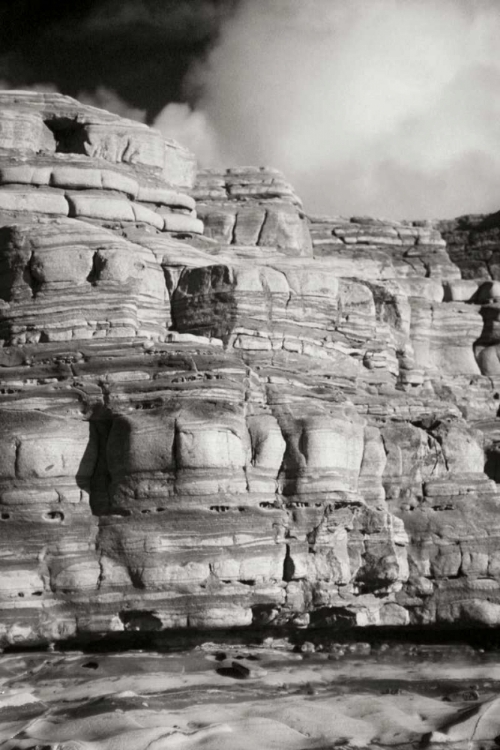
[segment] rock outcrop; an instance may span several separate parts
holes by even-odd
[[[54,94],[0,92],[0,136],[0,644],[33,643],[131,630],[273,626],[500,624],[500,419],[500,278],[498,217],[465,217],[452,222],[422,222],[307,216],[292,188],[274,170],[250,168],[196,172],[193,155],[146,127]]]

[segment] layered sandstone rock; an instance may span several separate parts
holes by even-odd
[[[301,202],[293,189],[276,170],[261,168],[233,168],[225,171],[205,170],[199,173],[196,185],[192,195],[197,199],[197,209],[205,227],[205,235],[223,244],[242,247],[255,246],[282,251],[290,255],[307,256],[312,254],[311,240]]]
[[[497,491],[500,432],[497,416],[500,383],[498,310],[500,296],[492,260],[473,249],[495,242],[495,217],[440,223],[306,216],[292,188],[274,170],[249,168],[200,172],[194,184],[193,156],[152,130],[58,95],[0,92],[0,425],[1,643],[38,642],[121,631],[244,626],[393,625],[470,622],[500,624],[500,497]],[[469,259],[476,251],[483,270],[473,274]]]

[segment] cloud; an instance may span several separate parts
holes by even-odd
[[[194,43],[216,33],[220,25],[236,5],[239,0],[103,0],[94,5],[84,22],[87,30],[98,31],[113,29],[136,29],[141,26],[153,29],[161,29],[173,43]]]
[[[76,97],[81,103],[97,107],[108,111],[125,118],[136,120],[140,122],[145,122],[146,118],[146,111],[132,106],[122,99],[119,96],[115,91],[104,86],[100,86],[93,91],[80,91]]]
[[[172,139],[180,142],[197,155],[200,166],[207,167],[215,166],[223,162],[223,158],[219,151],[216,134],[206,114],[202,111],[193,111],[189,105],[184,103],[170,103],[162,111],[153,123],[154,127],[160,130],[165,138]]]
[[[203,162],[227,164],[270,164],[283,170],[313,211],[336,213],[367,213],[397,217],[450,216],[466,212],[498,210],[500,203],[500,17],[496,0],[370,0],[243,0],[237,12],[225,22],[217,44],[208,57],[193,68],[187,87],[197,102],[192,113],[184,109],[184,126],[195,132]],[[159,126],[170,117],[164,111],[156,121]]]
[[[81,92],[93,92],[102,87],[115,92],[135,110],[146,110],[149,123],[168,102],[181,101],[182,80],[194,60],[205,53],[217,37],[220,26],[229,16],[239,0],[87,0],[80,2],[53,3],[49,0],[16,0],[9,3],[0,3],[0,77],[16,88],[24,88],[47,82],[51,83],[61,92],[75,97]]]

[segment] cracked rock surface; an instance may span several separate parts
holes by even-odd
[[[500,624],[500,460],[500,359],[500,220],[497,215],[438,222],[307,216],[292,188],[275,169],[196,170],[192,154],[153,130],[59,95],[0,91],[0,645],[37,643],[127,631],[202,628],[359,625]]]

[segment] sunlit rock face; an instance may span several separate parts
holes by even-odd
[[[239,247],[254,246],[296,256],[312,256],[312,243],[301,201],[292,188],[284,179],[282,174],[274,169],[255,168],[233,168],[222,171],[206,170],[199,173],[196,186],[192,193],[197,201],[197,210],[204,223],[204,235],[219,242]]]
[[[192,154],[146,127],[54,94],[0,92],[0,610],[0,641],[4,645],[145,630],[276,626],[311,627],[471,623],[500,624],[500,461],[499,393],[500,291],[495,256],[497,217],[470,217],[442,223],[306,216],[294,191],[275,170],[251,168],[196,172]]]

